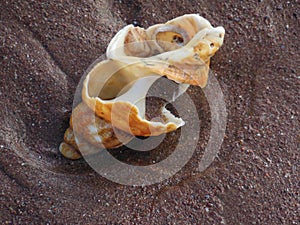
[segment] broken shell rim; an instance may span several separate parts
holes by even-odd
[[[89,85],[93,71],[97,67],[101,66],[105,63],[112,63],[116,61],[110,60],[106,60],[96,64],[92,70],[88,72],[83,84],[82,93],[82,99],[88,106],[92,110],[96,113],[96,115],[102,118],[113,125],[115,127],[126,132],[128,132],[136,136],[154,136],[169,132],[175,130],[180,127],[184,125],[184,121],[180,118],[175,116],[171,113],[169,115],[169,121],[163,123],[150,121],[144,118],[143,119],[144,115],[140,115],[140,110],[135,104],[131,104],[131,102],[121,101],[116,101],[117,98],[110,100],[101,99],[99,96],[89,93]],[[111,113],[117,114],[121,117],[120,121],[116,120],[112,120],[112,116]],[[117,68],[116,71],[117,72],[128,66],[129,65],[124,65]],[[140,76],[139,78],[135,80],[133,85],[141,80]],[[128,114],[129,118],[124,116],[124,111]],[[151,72],[144,77],[151,77]],[[121,122],[128,121],[125,126],[124,123],[120,124]],[[157,79],[161,76],[156,76],[152,79]],[[143,66],[140,62],[136,66]],[[162,108],[162,112],[167,109]],[[121,116],[119,112],[123,112]]]

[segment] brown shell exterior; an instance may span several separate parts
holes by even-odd
[[[124,142],[128,142],[132,139],[131,135],[115,128],[113,128],[111,124],[100,118],[84,103],[80,103],[73,111],[70,120],[70,127],[65,131],[64,138],[64,142],[61,143],[59,147],[60,152],[67,158],[72,159],[77,159],[81,158],[81,155],[86,155],[93,154],[98,152],[104,148],[116,148],[122,146]],[[119,138],[121,135],[122,141],[119,140],[115,132],[118,132]]]
[[[80,103],[73,111],[71,120],[69,120],[73,122],[70,125],[74,131],[76,136],[78,135],[84,138],[88,142],[93,145],[97,147],[104,148],[116,148],[121,146],[124,144],[117,137],[114,131],[114,128],[119,135],[120,135],[129,141],[132,136],[124,132],[112,127],[112,124],[108,123],[104,119],[100,118],[84,103]]]
[[[176,130],[178,128],[175,124],[171,123],[165,126],[154,126],[150,123],[144,120],[139,117],[137,108],[126,102],[105,103],[105,104],[101,102],[98,98],[90,98],[84,94],[82,96],[84,101],[97,115],[110,123],[115,127],[122,130],[135,136],[155,136],[172,131]],[[85,91],[85,85],[84,87],[83,94]],[[111,117],[113,113],[113,118]]]
[[[60,144],[59,149],[62,154],[67,158],[72,159],[77,159],[81,158],[81,154],[78,149],[78,147],[76,143],[74,133],[72,129],[72,128],[68,127],[64,134],[64,141]]]
[[[62,142],[59,147],[59,150],[63,156],[69,159],[71,159],[76,160],[81,158],[82,157],[79,151],[71,145],[68,144],[64,142]]]

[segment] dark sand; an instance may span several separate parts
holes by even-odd
[[[204,1],[200,0],[164,1],[112,1],[106,4],[103,0],[79,2],[75,1],[8,1],[2,0],[0,18],[1,57],[0,114],[1,119],[0,128],[0,224],[9,224],[299,224],[299,179],[299,90],[300,86],[299,75],[299,19],[300,13],[298,1],[263,0],[259,1]],[[127,23],[134,23],[145,27],[171,19],[186,13],[198,13],[208,19],[214,26],[221,25],[226,29],[225,43],[213,58],[211,65],[224,92],[228,114],[226,136],[217,159],[205,172],[197,173],[197,167],[207,141],[210,126],[208,105],[198,87],[192,87],[187,91],[195,102],[201,118],[201,129],[199,142],[193,157],[185,167],[173,177],[159,184],[143,187],[131,187],[114,183],[100,176],[89,167],[84,160],[70,161],[59,155],[58,146],[68,125],[75,89],[83,73],[92,62],[105,52],[106,47],[113,35]],[[176,145],[177,135],[168,135],[161,147],[148,153],[135,153],[127,149],[111,151],[116,157],[128,162],[146,164],[155,159],[159,160],[170,154],[169,149]]]

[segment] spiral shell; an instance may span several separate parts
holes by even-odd
[[[178,83],[179,89],[174,95],[173,101],[179,96],[191,85],[205,87],[208,77],[210,59],[223,43],[225,31],[223,27],[214,28],[207,20],[196,14],[189,14],[171,20],[164,24],[157,24],[146,29],[129,25],[120,30],[110,42],[106,51],[107,59],[94,65],[88,73],[84,81],[82,92],[82,102],[73,110],[70,122],[70,127],[66,131],[59,149],[64,156],[71,159],[78,159],[82,155],[94,154],[105,148],[117,148],[127,143],[135,136],[154,136],[173,131],[184,125],[184,121],[174,115],[163,106],[160,110],[162,121],[152,121],[147,119],[145,115],[146,95],[152,83],[160,77],[164,76]]]

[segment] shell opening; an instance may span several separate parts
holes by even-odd
[[[136,136],[154,136],[169,132],[176,129],[184,124],[181,118],[176,117],[165,109],[160,114],[166,119],[162,122],[149,121],[145,117],[145,106],[146,96],[149,89],[154,82],[162,76],[156,75],[150,70],[145,69],[142,63],[124,66],[124,64],[111,60],[106,60],[96,65],[88,74],[84,83],[82,93],[83,100],[96,114],[98,116],[111,123],[113,127],[117,128]]]

